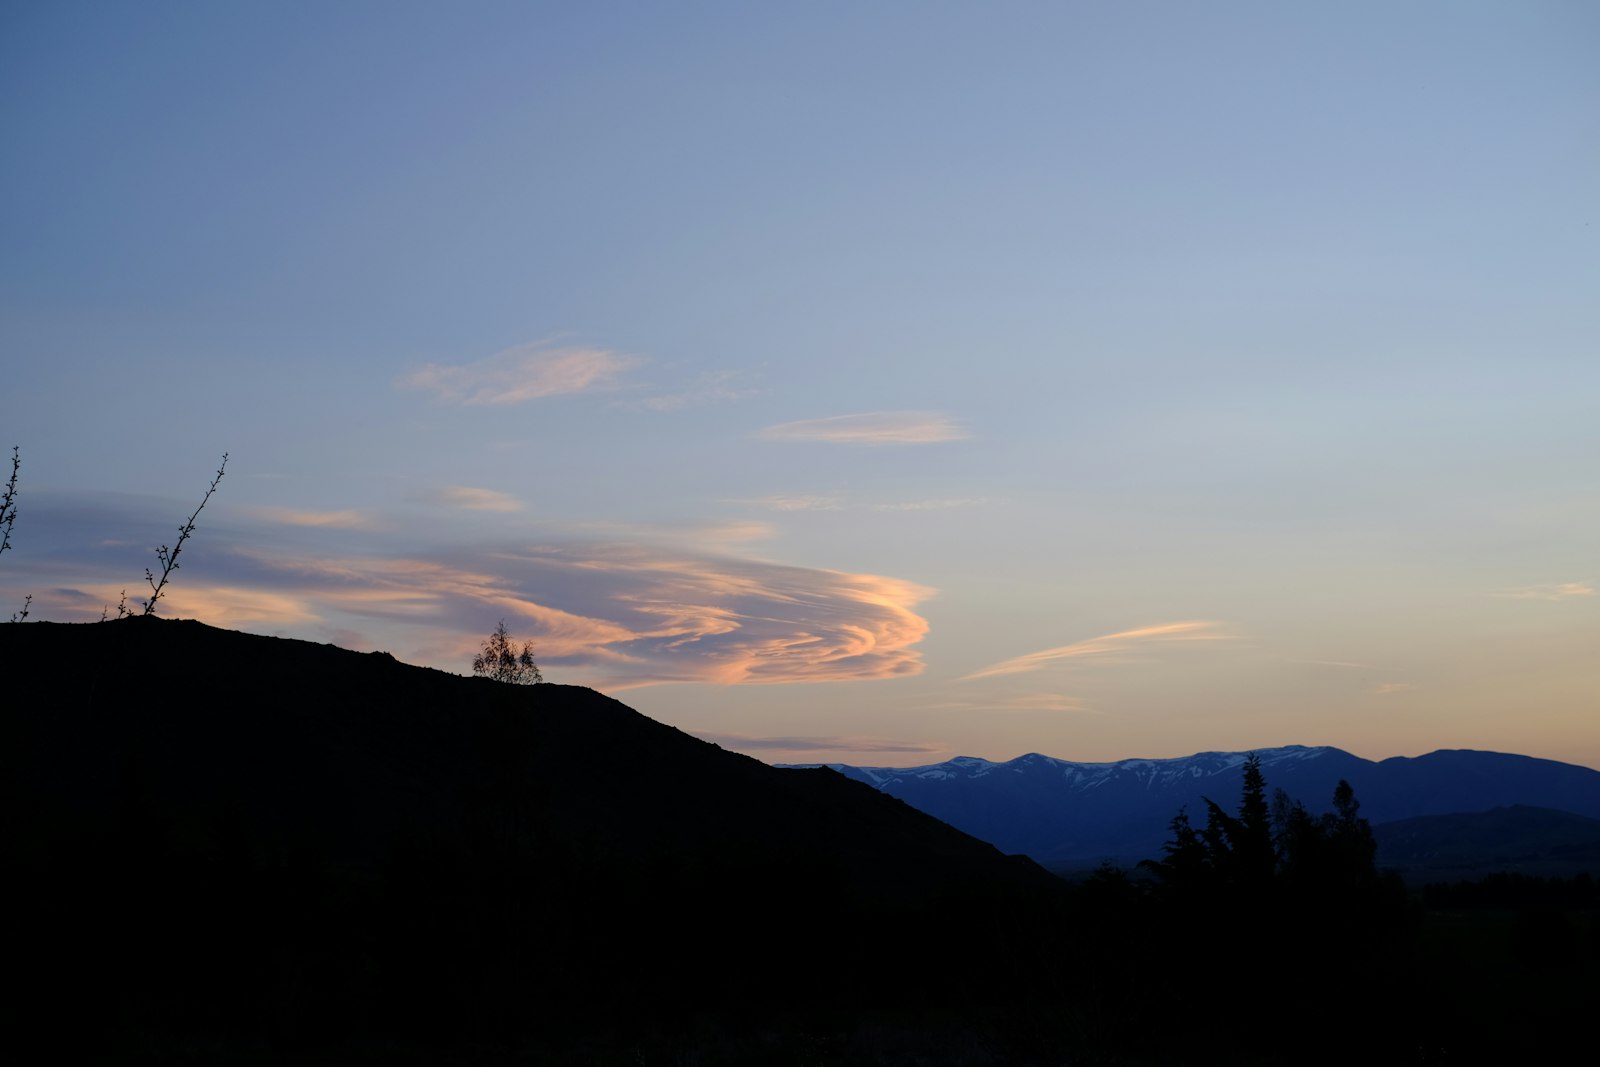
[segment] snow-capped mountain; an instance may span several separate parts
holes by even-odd
[[[829,765],[835,770],[896,797],[1010,853],[1024,853],[1047,865],[1061,866],[1112,859],[1122,863],[1159,855],[1173,815],[1185,807],[1197,824],[1205,820],[1204,797],[1232,811],[1238,803],[1245,752],[1206,752],[1180,758],[1123,760],[1111,763],[1080,763],[1032,753],[1002,763],[966,756],[927,766],[900,768]],[[1374,763],[1333,747],[1284,746],[1257,750],[1269,789],[1281,789],[1316,813],[1327,809],[1337,781],[1347,779],[1353,786],[1365,817],[1375,823],[1420,816],[1482,811],[1520,803],[1600,818],[1600,771],[1519,755],[1467,750],[1441,750],[1416,758],[1396,757]]]

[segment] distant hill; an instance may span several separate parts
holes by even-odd
[[[1600,873],[1600,820],[1566,812],[1517,804],[1484,812],[1418,817],[1393,821],[1374,827],[1380,864],[1397,870],[1412,880],[1476,879],[1495,871],[1542,877],[1569,877],[1583,872]]]
[[[963,756],[940,764],[906,768],[829,765],[841,773],[890,794],[1008,852],[1023,853],[1054,869],[1093,866],[1106,859],[1126,864],[1158,855],[1170,820],[1181,807],[1200,821],[1206,796],[1230,809],[1237,802],[1241,767],[1247,752],[1207,752],[1174,759],[1131,759],[1106,763],[1079,763],[1031,753],[1003,763]],[[1476,812],[1522,804],[1600,819],[1600,771],[1526,756],[1466,750],[1442,750],[1419,757],[1369,761],[1333,747],[1290,746],[1258,749],[1269,788],[1281,789],[1316,813],[1327,809],[1336,783],[1343,778],[1353,785],[1364,817],[1376,824],[1422,816]]]
[[[42,1035],[58,1053],[83,1043],[91,1058],[204,1049],[402,1047],[513,1039],[550,1057],[578,1042],[667,1041],[660,1034],[699,1018],[715,1041],[746,1016],[791,1029],[845,1010],[932,1011],[1020,995],[1004,975],[884,973],[883,956],[918,950],[933,929],[1027,956],[1033,906],[1055,908],[1061,883],[1038,868],[829,770],[780,771],[667,727],[589,689],[559,685],[515,686],[404,665],[385,655],[219,630],[196,623],[139,618],[102,623],[0,625],[6,691],[0,721],[5,768],[0,826],[8,970],[29,980],[0,1010],[4,1033]]]

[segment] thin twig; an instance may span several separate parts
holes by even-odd
[[[171,573],[178,568],[178,557],[185,542],[194,531],[196,519],[217,488],[223,476],[228,456],[225,451],[214,479],[201,501],[184,526],[179,528],[179,538],[170,550],[164,544],[155,551],[163,571],[158,579],[147,567],[146,578],[152,589],[152,596],[144,601],[143,615],[150,616],[154,614],[156,603],[163,592]]]
[[[0,554],[12,547],[10,537],[17,514],[16,502],[20,460],[19,446],[14,446],[11,462],[12,469],[4,489],[0,496]],[[12,614],[10,619],[13,623],[25,621],[30,612],[32,593],[25,597],[21,610]]]
[[[17,512],[15,502],[17,493],[16,489],[20,464],[19,446],[13,446],[12,470],[3,493],[0,497],[0,553],[11,547],[10,536]]]

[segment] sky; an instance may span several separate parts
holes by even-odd
[[[15,2],[0,8],[0,443],[18,449],[17,518],[0,565],[0,606],[41,621],[91,621],[150,594],[143,576],[228,462],[158,606],[160,615],[356,648],[460,673],[498,621],[533,648],[548,681],[591,686],[682,730],[771,762],[931,763],[958,755],[1109,760],[1295,744],[1334,745],[1371,759],[1477,747],[1600,766],[1600,6],[1575,2],[657,3]]]

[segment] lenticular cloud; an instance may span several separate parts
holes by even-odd
[[[427,559],[366,558],[314,559],[251,553],[247,585],[270,590],[297,624],[312,618],[347,628],[352,620],[368,619],[374,628],[393,633],[396,625],[431,630],[426,659],[471,653],[476,634],[504,616],[514,634],[533,640],[542,664],[565,668],[563,680],[614,690],[672,681],[739,684],[878,679],[918,674],[924,667],[916,647],[929,628],[915,609],[933,590],[899,579],[648,547],[588,544],[493,550],[473,549]],[[193,613],[225,615],[226,591],[190,586]]]

